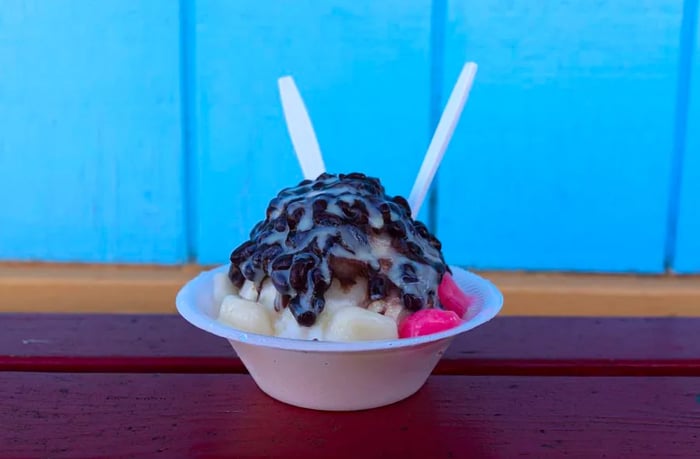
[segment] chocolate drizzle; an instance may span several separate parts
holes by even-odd
[[[407,309],[413,311],[429,307],[438,307],[436,290],[447,268],[441,250],[441,244],[428,230],[424,224],[411,218],[409,205],[403,197],[389,197],[378,180],[359,173],[333,175],[325,173],[313,181],[304,180],[299,185],[282,190],[269,204],[265,220],[255,225],[248,240],[234,250],[230,258],[229,278],[238,289],[247,280],[252,281],[259,292],[264,279],[269,278],[278,292],[278,309],[288,306],[299,325],[312,326],[325,307],[325,294],[335,278],[344,286],[353,285],[359,276],[368,280],[367,303],[392,297],[399,298]]]

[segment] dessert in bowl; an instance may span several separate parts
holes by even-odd
[[[440,242],[422,223],[413,219],[405,198],[388,196],[379,180],[357,173],[335,175],[324,173],[314,180],[307,180],[279,192],[271,201],[262,220],[251,230],[249,239],[239,244],[230,255],[230,264],[200,274],[185,285],[175,299],[179,313],[192,324],[229,341],[260,389],[274,398],[293,405],[322,410],[352,410],[372,408],[402,400],[420,389],[454,337],[493,319],[502,306],[503,297],[494,285],[477,275],[445,263]]]

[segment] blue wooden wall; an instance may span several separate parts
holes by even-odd
[[[438,176],[434,194],[420,217],[435,226],[449,262],[478,268],[660,273],[668,269],[685,273],[700,272],[700,75],[698,71],[697,0],[641,2],[635,0],[530,2],[447,0],[341,0],[304,2],[203,0],[115,0],[63,2],[0,0],[0,260],[146,263],[223,262],[259,218],[274,192],[301,179],[279,105],[276,78],[292,73],[306,101],[329,169],[336,172],[359,170],[381,177],[390,193],[407,195],[443,104],[465,59],[480,64],[475,86]]]
[[[486,268],[661,272],[664,266],[678,71],[682,3],[672,0],[649,2],[618,0],[605,2],[545,0],[530,2],[450,0],[446,14],[445,86],[456,78],[460,61],[471,57],[481,64],[479,79],[440,176],[439,229],[451,259],[462,264]]]
[[[687,76],[681,83],[681,94],[680,107],[688,113],[678,127],[687,141],[679,144],[680,155],[676,158],[676,183],[677,189],[676,200],[673,204],[672,214],[676,216],[676,220],[671,220],[674,226],[672,231],[673,255],[672,266],[678,273],[700,273],[700,43],[699,30],[695,24],[687,24],[685,30],[688,39],[685,45],[688,58],[684,64]],[[694,17],[698,14],[697,2],[693,2],[687,12],[689,16]]]
[[[134,262],[179,263],[186,257],[183,169],[180,76],[179,15],[177,4],[171,1],[109,0],[33,1],[1,0],[0,5],[0,227],[0,259],[15,260]]]
[[[193,215],[196,221],[193,243],[198,261],[209,263],[225,260],[236,242],[247,236],[251,227],[263,217],[268,202],[278,190],[303,179],[287,133],[278,96],[277,77],[287,74],[293,75],[313,120],[328,169],[334,171],[361,170],[382,178],[389,192],[396,194],[409,192],[428,143],[430,70],[430,2],[426,0],[303,2],[291,10],[288,3],[275,0],[236,2],[225,0],[197,0],[193,12],[195,20],[190,29],[193,60],[193,111],[196,136],[192,167],[195,171]]]

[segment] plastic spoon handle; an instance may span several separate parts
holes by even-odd
[[[292,77],[286,76],[278,79],[278,83],[283,110],[285,117],[288,131],[305,179],[315,179],[326,170],[315,133],[304,103]]]
[[[420,209],[455,129],[472,86],[477,69],[477,64],[470,62],[465,64],[448,100],[429,146],[408,200],[414,219],[418,214]]]

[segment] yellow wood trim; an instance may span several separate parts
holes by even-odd
[[[79,312],[102,313],[174,313],[174,296],[185,282],[206,267],[191,265],[177,267],[143,266],[30,264],[0,264],[0,312]],[[504,315],[595,316],[700,316],[700,277],[601,275],[485,272],[481,274],[493,281],[505,295]]]
[[[198,266],[168,267],[152,266],[75,265],[35,264],[0,264],[0,312],[21,312],[28,311],[37,312],[154,313],[175,312],[174,301],[176,293],[183,284],[203,268]]]
[[[567,274],[509,273],[480,273],[496,284],[503,292],[505,300],[503,313],[507,315],[590,316],[700,316],[700,276],[648,276]]]

